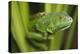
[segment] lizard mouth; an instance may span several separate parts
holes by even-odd
[[[51,34],[54,33],[59,32],[57,31],[62,31],[70,27],[72,25],[68,24],[70,25],[66,25],[62,27],[57,28],[53,30],[54,29],[47,29],[47,32]]]
[[[57,30],[56,28],[54,33],[59,32],[57,31],[62,31],[70,27],[72,25],[66,25],[66,26],[58,28]]]
[[[59,30],[62,31],[70,27],[70,25],[69,25],[65,27],[63,27]]]

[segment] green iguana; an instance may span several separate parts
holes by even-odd
[[[44,43],[40,43],[36,42],[39,41],[44,42],[45,39],[45,42],[49,39],[47,38],[51,36],[50,35],[55,33],[55,32],[64,30],[70,27],[73,21],[73,20],[68,14],[63,12],[59,13],[58,12],[50,13],[40,12],[42,13],[39,13],[35,15],[34,14],[35,18],[31,23],[31,30],[33,30],[29,33],[29,37],[27,37],[31,39],[33,44],[40,48],[45,48],[46,51],[46,47],[43,47],[46,45]],[[35,41],[36,39],[37,41]],[[52,38],[53,38],[53,37],[52,36]],[[48,46],[47,45],[47,47],[48,47]]]

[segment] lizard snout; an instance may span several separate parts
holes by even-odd
[[[73,21],[72,17],[68,16],[67,18],[69,23],[72,23]]]

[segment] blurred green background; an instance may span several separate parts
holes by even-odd
[[[55,39],[51,39],[50,42],[50,46],[47,47],[51,48],[48,50],[58,50],[73,49],[77,49],[78,47],[78,6],[76,5],[62,4],[57,4],[49,3],[51,4],[47,3],[42,3],[28,2],[11,1],[10,3],[9,1],[9,52],[24,52],[39,51],[44,51],[40,48],[36,48],[35,46],[30,46],[33,45],[34,45],[34,43],[30,45],[29,41],[26,41],[25,37],[27,38],[28,31],[31,25],[30,26],[30,21],[35,19],[33,17],[33,19],[30,17],[39,12],[66,12],[73,18],[73,22],[70,28],[66,29],[67,30],[60,32],[62,31],[60,31],[55,34],[53,34],[54,38]]]

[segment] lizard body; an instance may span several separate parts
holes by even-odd
[[[55,13],[45,13],[45,12],[39,13],[37,14],[37,17],[35,18],[35,20],[32,21],[32,23],[31,23],[31,28],[33,30],[32,33],[30,33],[30,38],[40,40],[43,42],[44,41],[46,42],[46,40],[48,40],[48,37],[51,36],[49,34],[54,34],[55,32],[64,30],[70,27],[72,23],[73,19],[66,13],[61,12],[61,13],[55,12]],[[42,46],[42,47],[44,46],[43,44],[40,44],[39,45],[37,44],[38,47],[41,47]],[[34,43],[35,45],[37,42],[33,40],[33,41],[36,42],[36,43]],[[45,39],[47,39],[45,40]],[[36,15],[35,16],[36,16]],[[45,47],[44,47],[45,48]],[[46,50],[46,49],[45,50]]]

